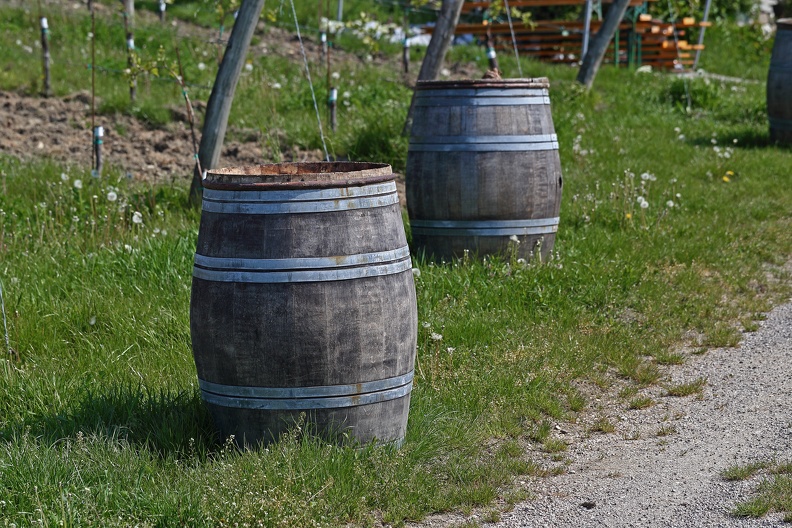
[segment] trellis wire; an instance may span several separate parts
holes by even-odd
[[[511,34],[514,51],[520,78],[523,77],[518,50],[517,46],[515,33],[513,25],[509,7],[508,0],[504,0],[504,5]]]
[[[306,53],[301,36],[299,24],[296,11],[293,0],[290,0],[293,15],[299,43],[303,58],[307,77],[309,84],[318,124],[319,131],[325,155],[326,160],[330,161],[329,155],[325,141],[320,114],[310,73],[309,65]]]

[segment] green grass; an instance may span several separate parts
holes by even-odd
[[[782,266],[792,255],[792,189],[786,184],[790,151],[768,144],[762,87],[688,81],[693,100],[688,111],[684,83],[674,77],[603,68],[590,94],[576,87],[573,69],[523,61],[526,75],[550,77],[554,121],[559,137],[565,185],[560,228],[553,259],[543,265],[521,266],[507,258],[438,265],[418,260],[419,359],[406,442],[402,448],[338,448],[296,431],[264,450],[243,452],[218,442],[198,392],[189,339],[189,291],[199,215],[187,207],[186,182],[151,186],[130,183],[112,166],[103,180],[93,180],[84,168],[0,158],[0,276],[14,355],[0,360],[0,518],[14,523],[188,526],[256,525],[279,526],[397,525],[436,512],[490,507],[497,496],[523,497],[512,489],[515,476],[557,474],[564,466],[544,467],[526,458],[520,446],[532,441],[552,452],[562,448],[550,438],[553,423],[576,420],[602,392],[625,383],[637,387],[659,383],[688,333],[703,336],[694,346],[732,346],[740,336],[737,325],[789,297],[790,281]],[[253,70],[241,79],[231,116],[232,134],[258,133],[273,158],[292,147],[317,148],[320,143],[302,67],[272,53],[253,57]],[[354,59],[339,66],[342,93],[349,90],[349,105],[339,109],[339,130],[328,138],[333,153],[405,166],[406,140],[398,135],[410,96],[397,71]],[[0,88],[37,93],[38,58],[15,43],[36,41],[36,14],[3,8],[0,37],[8,67],[0,69]],[[60,95],[90,87],[86,71],[71,66],[85,63],[87,19],[66,9],[51,22],[57,42],[55,92]],[[187,38],[182,49],[189,82],[209,83],[215,47]],[[139,111],[150,108],[152,125],[167,119],[159,109],[181,103],[174,84],[154,81],[140,90]],[[124,77],[103,73],[97,77],[105,112],[139,112],[127,104]],[[101,23],[97,35],[107,66],[123,67],[123,49],[110,48],[120,35],[117,25]],[[138,27],[141,55],[170,44],[169,32],[155,25]],[[752,57],[730,57],[726,48],[719,62],[759,73]],[[469,55],[483,72],[486,60],[478,49],[457,50],[452,55]],[[613,432],[614,424],[602,418],[591,431]],[[516,69],[512,58],[502,57],[506,73]],[[646,210],[637,205],[638,195],[650,204]]]
[[[674,397],[683,397],[701,393],[708,380],[704,378],[699,378],[691,382],[670,385],[666,387],[666,395]]]
[[[761,471],[766,473],[765,477],[756,489],[755,496],[747,501],[739,504],[732,510],[732,514],[739,517],[752,517],[759,518],[771,512],[783,513],[783,522],[792,522],[792,466],[789,462],[783,463],[757,462],[745,465],[729,467],[722,475],[725,480],[744,480],[752,477]]]

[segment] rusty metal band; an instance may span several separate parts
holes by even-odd
[[[772,129],[788,131],[792,130],[792,119],[788,119],[769,117],[770,128]]]
[[[235,214],[281,214],[326,212],[381,207],[398,203],[398,196],[395,182],[391,181],[386,183],[359,187],[278,191],[245,191],[205,189],[201,210],[212,213]]]
[[[403,260],[391,263],[376,265],[353,267],[306,270],[272,271],[264,269],[260,271],[246,270],[215,270],[194,266],[193,271],[193,278],[216,282],[247,283],[257,284],[319,282],[350,280],[398,274],[412,269],[412,263],[409,256]]]
[[[426,96],[427,92],[422,92],[420,97],[416,96],[415,107],[455,107],[478,106],[519,106],[542,105],[549,105],[550,101],[549,97],[474,97],[469,98],[459,97],[430,97]]]
[[[255,259],[211,257],[199,254],[195,255],[195,266],[212,269],[223,270],[231,270],[260,271],[322,269],[344,267],[372,265],[396,261],[409,257],[410,253],[409,246],[405,246],[389,251],[327,257],[297,258],[285,259]]]
[[[262,410],[299,410],[344,408],[383,402],[403,397],[411,393],[414,371],[387,379],[348,385],[278,388],[223,385],[199,379],[199,384],[203,398],[206,402],[225,407]]]
[[[503,221],[442,221],[410,220],[411,232],[415,235],[462,236],[503,236],[549,234],[557,232],[560,218],[556,218]]]
[[[525,151],[558,150],[559,146],[556,134],[545,134],[543,135],[517,135],[483,136],[418,136],[410,139],[409,149],[414,152],[426,152],[485,151],[489,152],[496,151]]]

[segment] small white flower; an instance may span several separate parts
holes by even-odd
[[[69,176],[65,173],[61,173],[60,177],[63,182],[67,182],[69,180]]]
[[[642,196],[638,196],[636,200],[638,202],[636,203],[642,204],[646,201],[644,197]]]
[[[117,199],[118,198],[117,193],[113,192],[115,191],[109,191],[107,195],[107,200],[110,202],[115,202]]]
[[[418,268],[412,268],[412,272],[414,277],[416,278],[420,277],[421,273],[420,269]]]
[[[137,211],[133,212],[132,221],[135,224],[142,224],[143,222],[143,218],[141,213]]]
[[[519,237],[518,239],[517,235],[511,235],[509,238],[511,242],[513,242],[517,244],[521,243],[520,242]]]
[[[640,207],[643,209],[645,209],[649,207],[649,203],[647,201],[643,201],[642,203],[641,201]]]
[[[133,249],[131,245],[125,244],[124,246],[124,250],[130,253],[131,253]]]
[[[252,63],[246,63],[244,69],[249,72],[253,70],[253,67]]]
[[[448,347],[447,350],[448,353],[451,354],[455,351],[455,348],[453,347]]]
[[[333,72],[331,75],[332,78],[337,80],[338,79],[340,78],[340,73],[338,72]]]
[[[432,325],[428,322],[423,322],[422,325],[423,328],[428,328]]]
[[[347,99],[349,99],[351,96],[351,92],[347,91],[346,91],[342,93],[342,98]]]
[[[733,141],[734,144],[737,144],[738,143],[738,139],[736,138],[734,138]]]
[[[681,141],[685,140],[685,135],[683,134],[679,134],[678,139]]]
[[[83,182],[79,179],[78,179],[73,182],[73,184],[74,188],[79,190],[83,188]]]
[[[668,200],[666,203],[666,206],[669,208],[673,208],[675,205],[673,201],[672,200]]]
[[[678,199],[681,199],[681,193],[676,193],[675,197]]]
[[[517,260],[517,264],[520,265],[524,265],[526,264],[526,260],[523,258],[518,258]]]
[[[76,215],[72,217],[73,222],[75,223],[79,223],[80,220],[78,216],[77,217]]]
[[[711,143],[714,145],[718,144],[717,143],[717,139],[714,138],[714,136],[711,140]]]
[[[200,71],[202,71],[206,69],[206,64],[202,62],[199,62],[197,66]]]
[[[681,128],[677,127],[674,128],[675,133],[679,134],[680,132],[681,134]]]
[[[272,89],[278,90],[279,89],[282,87],[280,83],[275,82],[270,85]]]
[[[430,338],[434,341],[440,341],[444,338],[443,337],[442,335],[438,333],[432,332],[430,336]]]
[[[162,231],[158,228],[156,228],[153,230],[153,234],[155,234],[155,235],[160,233]]]
[[[444,68],[440,70],[440,75],[444,77],[447,77],[451,75],[451,71],[449,69],[445,68]]]
[[[90,326],[94,326],[96,323],[96,316],[92,316],[89,320],[89,324]]]

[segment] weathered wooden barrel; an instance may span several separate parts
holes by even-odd
[[[380,163],[284,163],[208,171],[206,179],[193,275],[190,318],[192,345],[202,396],[224,438],[233,435],[237,444],[250,446],[273,441],[294,424],[336,441],[346,436],[360,442],[401,442],[405,434],[412,384],[417,332],[416,300],[411,261],[391,166]]]
[[[769,121],[770,137],[771,141],[787,145],[792,145],[792,18],[777,20],[777,30],[772,52],[767,84],[767,102]]]
[[[417,82],[415,107],[407,160],[406,192],[414,252],[445,260],[462,256],[466,250],[478,255],[505,254],[515,250],[520,258],[530,258],[538,248],[544,258],[552,251],[559,222],[562,181],[558,144],[550,111],[549,82],[546,78],[528,79]]]

